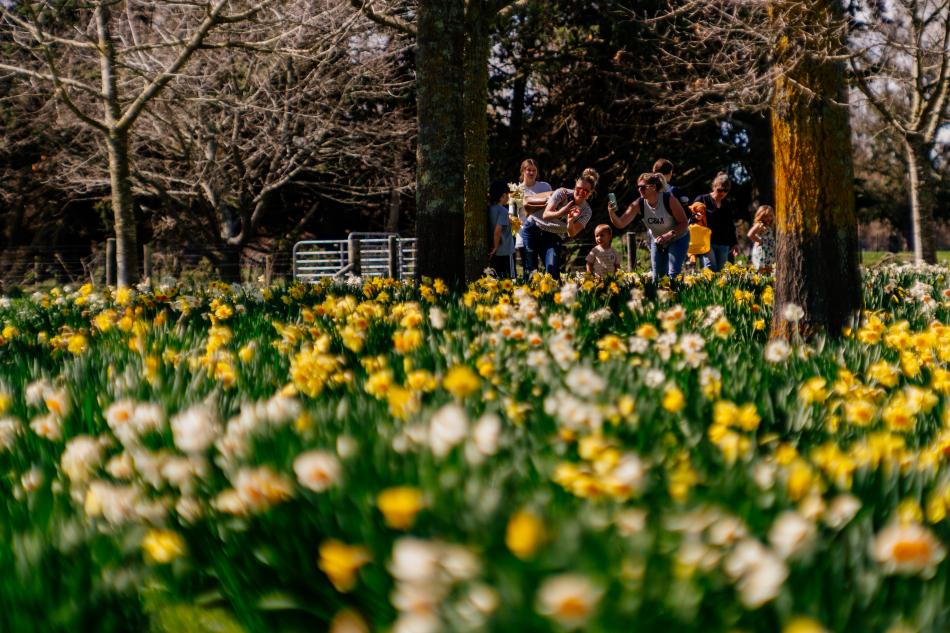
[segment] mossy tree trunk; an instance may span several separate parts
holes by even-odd
[[[464,84],[465,122],[465,277],[468,282],[481,276],[488,263],[489,248],[487,230],[487,193],[489,184],[488,163],[488,141],[487,136],[488,68],[490,49],[489,35],[490,23],[494,16],[489,14],[489,8],[481,0],[468,3],[465,22],[465,80]]]
[[[488,263],[487,206],[488,174],[488,67],[490,55],[490,31],[499,14],[527,0],[419,0],[414,23],[372,11],[360,0],[349,1],[377,23],[406,33],[417,38],[418,151],[417,172],[417,248],[420,255],[417,276],[438,277],[452,282],[471,281],[481,276]]]
[[[850,325],[862,306],[856,219],[854,208],[852,138],[843,65],[838,62],[820,61],[820,53],[805,59],[777,81],[773,111],[773,144],[775,153],[776,205],[776,276],[772,335],[789,334],[791,327],[782,314],[788,304],[796,304],[805,310],[801,324],[806,335],[823,332],[830,336],[840,336],[843,327]],[[800,3],[801,11],[811,13],[801,21],[806,24],[821,24],[831,16],[838,17],[840,10],[833,0],[821,0],[807,5]],[[840,42],[827,42],[828,52],[840,50]]]
[[[416,269],[416,277],[440,278],[453,285],[459,285],[465,278],[464,238],[465,230],[464,179],[465,153],[465,111],[462,98],[464,86],[465,1],[461,0],[420,0],[417,7],[417,89],[418,135],[416,236],[418,257]]]

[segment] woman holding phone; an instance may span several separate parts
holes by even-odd
[[[615,202],[611,201],[607,208],[611,222],[618,228],[624,228],[638,215],[643,214],[643,221],[650,237],[651,266],[654,280],[657,283],[662,276],[668,276],[672,279],[679,275],[687,255],[689,244],[688,219],[680,201],[666,192],[667,184],[662,174],[646,173],[639,176],[638,183],[639,198],[631,204],[620,217],[616,213],[618,208]]]

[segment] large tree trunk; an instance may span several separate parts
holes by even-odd
[[[121,108],[117,74],[117,55],[110,29],[111,5],[99,4],[94,12],[96,18],[104,111],[113,207],[115,217],[117,272],[117,283],[119,287],[127,287],[138,281],[138,268],[136,230],[133,208],[130,147],[128,129],[117,127],[121,117]]]
[[[130,286],[138,281],[138,267],[136,229],[133,207],[133,199],[128,135],[113,131],[107,137],[112,200],[115,217],[117,272],[118,286]]]
[[[514,83],[510,114],[508,147],[509,154],[506,161],[506,167],[510,162],[516,169],[520,168],[520,159],[522,152],[522,133],[528,74],[527,69],[522,68],[518,70]]]
[[[862,307],[853,183],[853,156],[850,121],[846,95],[843,68],[840,63],[804,61],[787,76],[780,77],[776,86],[773,113],[773,142],[775,154],[776,200],[776,276],[772,335],[788,334],[791,328],[783,313],[789,303],[802,307],[805,315],[800,324],[807,335],[823,332],[837,337]],[[815,24],[838,10],[830,4],[836,0],[821,0],[801,10],[811,12],[805,23]]]
[[[489,248],[487,229],[487,194],[489,185],[487,128],[488,70],[490,48],[489,35],[489,20],[483,0],[468,3],[465,22],[465,82],[464,87],[465,121],[465,276],[468,282],[480,277],[487,265]]]
[[[766,111],[760,117],[756,117],[752,125],[755,135],[763,140],[767,139],[767,152],[756,157],[756,163],[754,170],[758,204],[774,206],[775,200],[775,154],[772,139],[772,112]]]
[[[219,274],[221,281],[229,283],[241,283],[241,254],[243,250],[242,246],[223,245],[220,250],[220,257],[214,262]]]
[[[22,169],[18,175],[15,190],[16,194],[13,203],[13,209],[7,229],[7,247],[3,255],[3,262],[0,271],[5,274],[14,267],[19,243],[19,235],[25,209],[25,196],[24,185],[27,181],[26,177]]]
[[[419,0],[417,7],[417,107],[418,113],[417,208],[416,229],[418,258],[415,276],[437,278],[458,285],[465,279],[464,238],[465,229],[464,206],[464,111],[462,99],[463,82],[464,14],[464,0]]]
[[[929,263],[933,264],[937,263],[935,227],[933,212],[934,208],[934,191],[930,158],[932,145],[909,137],[905,142],[905,152],[908,164],[909,188],[915,263]]]

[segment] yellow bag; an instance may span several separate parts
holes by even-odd
[[[692,255],[699,255],[707,253],[711,248],[711,230],[704,226],[698,225],[692,225],[689,227],[690,237],[690,241],[688,249],[688,253]]]
[[[706,207],[701,203],[697,202],[689,207],[694,216],[699,215],[699,224],[691,224],[689,227],[690,237],[690,241],[688,249],[688,254],[693,255],[701,255],[711,251],[711,231],[706,225]]]

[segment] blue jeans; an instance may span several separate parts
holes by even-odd
[[[731,246],[717,245],[713,244],[710,251],[700,256],[702,261],[703,267],[710,269],[714,272],[720,272],[728,260],[728,256]]]
[[[672,279],[680,274],[685,260],[688,254],[689,238],[685,237],[668,243],[665,248],[658,248],[654,240],[650,239],[650,248],[651,266],[655,283],[664,276],[668,276]]]
[[[559,235],[544,231],[533,224],[527,223],[522,226],[522,233],[525,249],[525,274],[527,278],[534,271],[538,269],[538,259],[541,258],[545,271],[551,275],[555,280],[559,280],[560,272],[560,256],[562,245],[562,241]]]

